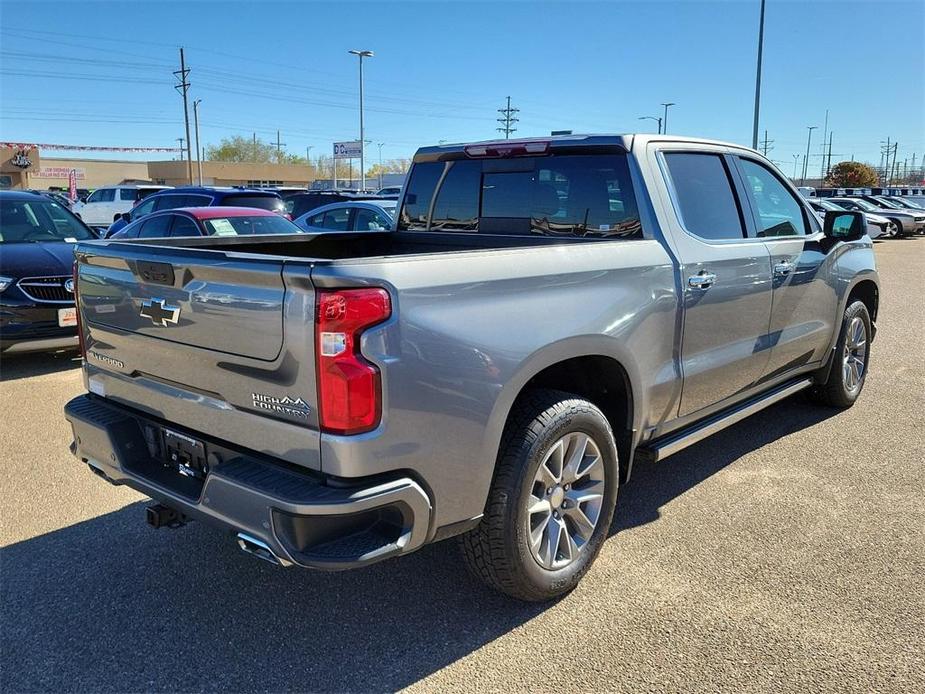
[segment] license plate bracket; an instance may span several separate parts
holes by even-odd
[[[207,455],[205,444],[201,441],[164,427],[163,431],[164,443],[165,466],[171,468],[183,477],[196,479],[201,481],[205,479],[209,471]]]

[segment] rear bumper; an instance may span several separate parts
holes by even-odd
[[[0,352],[8,354],[43,351],[76,350],[79,348],[79,340],[78,335],[74,334],[69,336],[49,338],[39,338],[12,340],[0,339]]]
[[[113,484],[129,486],[190,517],[216,524],[267,546],[280,564],[333,570],[357,567],[409,552],[423,545],[430,525],[431,501],[421,486],[409,477],[378,479],[359,485],[293,469],[247,452],[232,449],[191,432],[185,433],[203,439],[209,452],[209,470],[201,487],[192,488],[176,472],[166,472],[161,457],[152,457],[152,430],[160,431],[160,424],[122,407],[87,394],[69,401],[64,412],[75,435],[72,449],[76,457]],[[177,475],[177,485],[172,482],[171,474]]]

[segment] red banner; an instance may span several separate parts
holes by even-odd
[[[42,149],[64,151],[91,151],[114,152],[175,152],[184,151],[180,148],[174,147],[121,147],[99,146],[56,144],[38,143],[22,143],[0,142],[0,147],[6,147],[19,150]]]
[[[69,199],[74,203],[77,199],[77,173],[76,169],[71,169],[69,173],[68,181],[69,185]]]

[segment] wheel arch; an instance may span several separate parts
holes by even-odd
[[[525,360],[515,377],[511,379],[497,399],[489,420],[485,443],[485,453],[492,461],[496,461],[504,428],[516,403],[527,393],[536,388],[556,389],[583,397],[595,404],[606,416],[614,432],[621,466],[621,481],[626,481],[631,473],[633,449],[644,395],[635,361],[630,354],[612,340],[589,337],[575,337],[549,346]]]

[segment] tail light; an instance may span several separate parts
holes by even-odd
[[[364,358],[360,351],[360,338],[362,331],[387,319],[391,314],[389,294],[380,287],[321,291],[317,295],[316,358],[317,362],[320,424],[323,431],[346,435],[360,433],[374,429],[380,421],[382,406],[381,383],[379,369]]]
[[[75,258],[73,265],[73,292],[75,307],[80,354],[82,358],[86,359],[86,349],[80,310],[78,290],[78,262]]]

